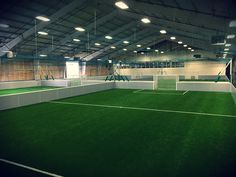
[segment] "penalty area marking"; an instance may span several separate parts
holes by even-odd
[[[188,90],[184,92],[183,95],[184,95],[190,91]]]
[[[133,91],[133,93],[137,93],[143,91],[145,89],[141,89],[139,90]]]
[[[63,176],[52,173],[45,171],[35,168],[28,166],[18,163],[4,159],[1,159],[0,157],[0,161],[5,163],[9,164],[23,168],[36,172],[50,176],[55,177],[63,177]]]
[[[183,114],[199,115],[208,116],[225,117],[236,118],[236,115],[231,115],[217,114],[211,113],[197,112],[179,111],[175,110],[157,109],[151,108],[133,107],[121,106],[103,105],[96,104],[80,103],[63,102],[57,101],[50,101],[47,103],[59,104],[70,105],[87,106],[95,107],[112,108],[120,109],[137,110],[145,111],[160,112],[174,113]]]

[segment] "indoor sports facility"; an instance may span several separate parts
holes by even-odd
[[[0,7],[0,177],[236,177],[236,172],[236,9],[236,0],[47,0],[4,0]]]

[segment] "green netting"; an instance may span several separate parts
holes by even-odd
[[[157,86],[156,88],[160,90],[176,90],[176,76],[156,76],[156,82]]]

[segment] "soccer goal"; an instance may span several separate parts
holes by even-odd
[[[176,75],[154,75],[153,78],[154,82],[153,83],[153,90],[176,90],[177,88],[176,84],[178,80],[179,77]]]

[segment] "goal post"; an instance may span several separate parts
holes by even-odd
[[[177,90],[177,83],[179,78],[178,75],[154,75],[153,78],[153,90]]]

